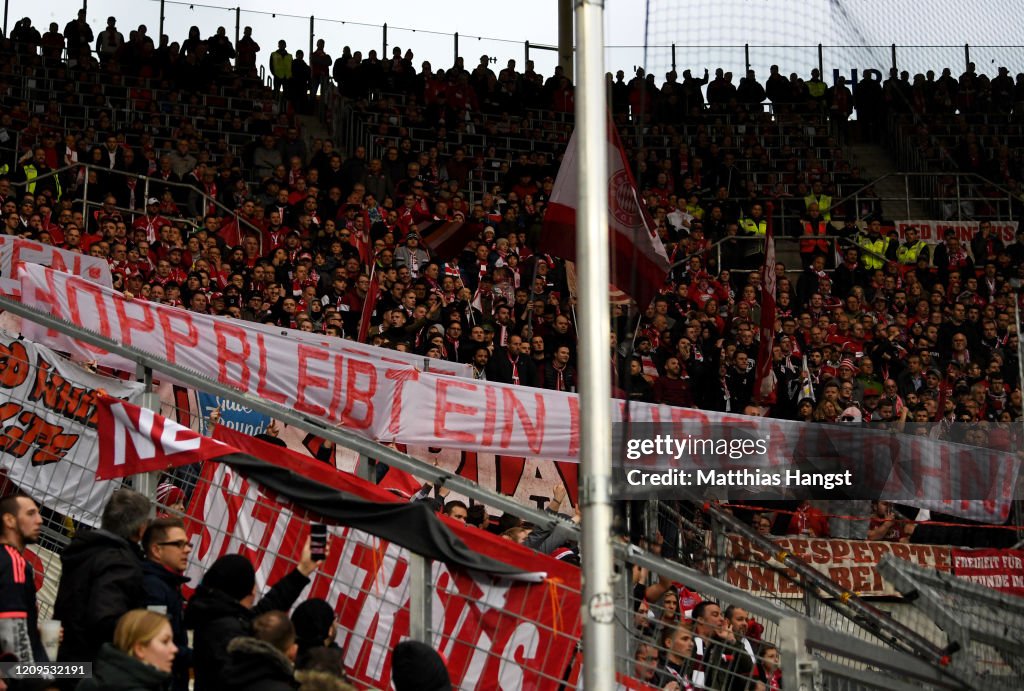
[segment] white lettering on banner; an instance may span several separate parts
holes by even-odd
[[[73,274],[107,287],[112,287],[112,277],[107,260],[8,235],[0,235],[0,295],[18,298],[21,294],[21,285],[15,271],[18,264],[22,262],[51,267],[55,270]]]
[[[137,425],[129,420],[124,406],[118,402],[110,406],[114,424],[114,466],[122,466],[126,463],[127,449],[130,444],[139,460],[147,460],[156,457],[158,445],[162,455],[167,456],[194,451],[200,447],[201,439],[194,437],[188,429],[164,417],[158,437],[153,435],[155,419],[154,411],[144,408],[139,410],[139,420]],[[186,432],[183,439],[178,438],[179,432]]]
[[[97,525],[104,505],[119,482],[96,481],[98,435],[96,429],[96,389],[104,389],[111,396],[136,401],[140,398],[144,386],[94,374],[68,361],[44,346],[0,332],[0,466],[12,482],[31,494],[50,509],[90,525]]]
[[[970,243],[978,231],[979,221],[970,221],[910,220],[901,220],[894,222],[901,241],[906,240],[906,227],[913,226],[919,230],[921,240],[933,245],[943,242],[946,229],[953,229],[958,239],[963,243]],[[1018,225],[1018,221],[990,221],[993,236],[1005,243],[1010,243],[1014,242]]]
[[[278,335],[252,331],[242,323],[141,301],[128,302],[112,291],[78,278],[33,265],[24,265],[21,276],[24,303],[196,371],[227,386],[341,426],[350,432],[378,442],[445,448],[515,457],[578,462],[579,403],[575,394],[449,377],[295,341]],[[1011,454],[963,447],[923,437],[901,436],[863,450],[862,468],[854,479],[862,489],[912,505],[977,520],[1003,522],[1008,515],[1021,461]],[[711,431],[737,438],[771,439],[767,453],[752,459],[719,459],[716,469],[722,472],[742,468],[779,469],[792,464],[797,450],[816,442],[810,434],[823,434],[821,426],[788,421],[647,404],[632,404],[629,416],[634,423],[659,422],[677,437],[707,438]],[[58,348],[93,358],[118,369],[134,372],[134,363],[90,350],[28,322],[24,327],[31,337],[52,338]],[[848,435],[836,448],[848,448],[862,429],[829,431],[836,438]],[[624,420],[624,402],[613,405],[613,420]],[[892,466],[896,456],[903,465]]]
[[[546,584],[513,581],[474,574],[436,562],[431,566],[432,631],[435,645],[446,657],[454,687],[466,689],[500,689],[508,691],[542,687],[547,677],[560,678],[573,655],[578,634],[579,595],[560,587],[557,606],[564,617],[552,611],[552,596]],[[406,550],[358,530],[331,526],[328,535],[328,555],[299,599],[314,597],[325,598],[338,614],[340,644],[345,651],[346,671],[358,683],[387,689],[390,683],[390,652],[409,632],[410,572]],[[238,552],[247,556],[256,568],[258,593],[293,569],[313,516],[300,517],[224,464],[206,463],[188,510],[187,530],[195,548],[187,573],[194,583],[221,555]]]

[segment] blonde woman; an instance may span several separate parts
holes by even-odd
[[[163,615],[141,609],[128,612],[121,617],[115,628],[113,644],[106,643],[102,647],[93,669],[93,677],[82,681],[77,687],[77,691],[104,691],[111,688],[120,691],[162,691],[170,685],[173,660],[178,650],[173,641],[173,633],[168,619]]]

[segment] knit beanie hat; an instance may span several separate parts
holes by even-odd
[[[335,618],[335,613],[332,607],[324,599],[312,598],[298,605],[293,612],[291,618],[296,634],[296,641],[300,650],[313,647],[323,646]]]
[[[255,572],[251,563],[246,557],[236,554],[223,555],[216,561],[206,573],[201,582],[201,586],[220,591],[234,599],[239,601],[251,594],[255,585]]]
[[[449,675],[440,654],[426,644],[416,641],[408,640],[396,645],[392,655],[392,681],[396,691],[451,691],[452,687]]]

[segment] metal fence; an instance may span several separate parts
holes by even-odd
[[[621,682],[648,674],[650,660],[640,660],[659,648],[657,633],[634,631],[642,599],[635,597],[635,587],[677,582],[703,598],[739,607],[763,626],[760,639],[777,643],[787,687],[821,680],[821,688],[899,689],[904,688],[966,688],[960,681],[918,653],[895,647],[888,639],[879,644],[819,622],[799,611],[743,591],[701,571],[659,557],[630,544],[616,543],[620,593],[615,603],[621,643],[617,660]],[[573,661],[560,676],[544,670],[544,651],[530,653],[543,663],[534,668],[524,664],[522,651],[530,649],[532,637],[517,639],[520,645],[496,652],[472,632],[455,633],[428,608],[436,595],[456,599],[465,612],[479,605],[488,592],[470,587],[436,590],[445,568],[405,554],[387,558],[404,558],[414,574],[397,585],[379,583],[372,578],[355,587],[342,572],[327,574],[319,592],[346,587],[361,604],[343,634],[352,650],[380,654],[380,640],[373,640],[365,618],[405,609],[404,602],[409,601],[409,615],[394,618],[395,634],[421,637],[445,650],[458,651],[465,675],[477,669],[498,669],[502,688],[524,688],[517,683],[525,675],[536,680],[535,688],[574,687],[582,661]],[[408,471],[427,481],[444,481],[454,490],[497,510],[509,511],[540,526],[551,525],[551,516],[439,470],[387,447],[360,440],[340,429],[209,381],[193,373],[2,298],[0,308],[139,363],[136,378],[151,387],[154,374],[269,414],[281,421]],[[734,667],[738,655],[755,666],[760,645],[747,647],[740,641],[734,652],[724,642],[722,650],[707,654],[700,668],[690,661],[681,668],[688,675],[699,673],[727,682],[747,673]],[[51,511],[44,542],[48,588],[43,590],[44,612],[56,577],[56,555],[86,516],[79,515],[74,523]],[[556,617],[553,606],[547,609],[547,635],[575,637],[582,610],[561,610]],[[273,526],[260,526],[260,538],[243,540],[233,547],[249,550],[261,562],[282,551],[266,540],[267,530],[290,532],[275,521]],[[266,507],[253,506],[252,512],[236,512],[200,526],[212,539],[228,540],[229,523],[254,512],[267,520]],[[493,614],[517,629],[523,623],[537,624],[538,612],[500,606],[500,597],[492,603]],[[163,411],[185,423],[198,426],[199,420],[172,397],[165,397]],[[571,601],[580,594],[565,584],[547,583],[554,601]],[[244,506],[243,488],[219,483],[215,488],[237,506]],[[376,538],[347,535],[375,554],[382,555]],[[152,495],[155,480],[149,476],[135,476],[133,484]],[[698,632],[707,640],[713,640],[714,622]],[[191,481],[196,491],[203,491],[205,481],[201,475]],[[681,640],[677,655],[686,651],[688,644]]]

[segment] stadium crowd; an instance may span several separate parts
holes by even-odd
[[[117,289],[133,297],[248,321],[348,338],[471,365],[477,379],[566,391],[579,387],[572,267],[539,249],[560,153],[571,131],[572,83],[560,70],[545,80],[529,63],[521,74],[512,60],[496,75],[486,55],[471,72],[460,61],[441,71],[396,48],[390,59],[348,50],[334,60],[321,40],[313,55],[291,54],[283,41],[266,58],[273,85],[258,80],[259,46],[249,31],[234,45],[221,28],[206,40],[196,27],[181,44],[149,37],[144,25],[123,38],[113,16],[95,37],[83,11],[77,19],[41,34],[23,19],[0,46],[1,125],[18,143],[0,182],[4,232],[108,259]],[[732,73],[668,75],[662,84],[640,70],[628,83],[622,71],[608,77],[610,106],[620,126],[661,133],[672,154],[661,156],[639,145],[630,150],[635,176],[673,268],[649,307],[614,306],[610,366],[617,398],[826,424],[868,424],[1009,450],[1023,411],[1014,303],[1024,263],[1024,228],[1007,244],[982,215],[976,236],[966,240],[950,229],[939,244],[926,244],[912,228],[901,238],[878,205],[835,204],[841,184],[861,184],[856,172],[797,149],[765,147],[757,138],[766,117],[791,122],[817,118],[846,138],[854,110],[861,129],[884,127],[889,113],[1021,113],[1024,102],[1024,75],[988,78],[969,68],[960,78],[891,74],[888,81],[826,84],[816,69],[807,80],[773,70],[763,85],[751,71],[734,87]],[[256,658],[285,670],[302,656],[303,639],[321,647],[327,630],[305,635],[284,616],[315,564],[306,561],[253,607],[251,566],[237,560],[210,569],[181,622],[180,581],[165,575],[186,548],[183,527],[166,518],[149,525],[104,515],[104,530],[118,536],[118,560],[139,559],[124,543],[139,544],[149,562],[131,562],[148,586],[161,579],[173,643],[163,620],[131,611],[146,605],[141,591],[119,597],[116,611],[89,610],[67,555],[59,600],[67,649],[125,671],[140,660],[169,673],[193,665],[197,689],[242,687],[248,676],[225,673]],[[776,650],[749,630],[745,611],[694,600],[684,588],[636,574],[638,625],[652,642],[636,648],[636,674],[664,688],[745,688],[753,677],[763,690],[780,688]],[[779,384],[772,404],[755,399],[768,203],[785,204],[792,216],[775,231],[797,239],[800,263],[778,263],[776,336],[771,362]],[[352,110],[379,121],[375,150],[304,138],[297,115],[310,112],[329,82]],[[748,516],[764,534],[830,535],[828,515],[814,505]],[[863,514],[864,538],[915,540],[911,519],[881,501]],[[17,91],[10,74],[45,70],[68,82],[40,115]],[[553,148],[507,152],[446,143],[449,134],[523,135]],[[963,156],[1008,184],[1024,178],[1021,156],[990,155],[969,139]],[[564,545],[509,521],[501,533],[549,552]],[[96,117],[77,126],[62,118],[62,107],[80,103],[84,83]],[[486,528],[479,508],[440,499],[439,509]],[[727,126],[683,136],[682,123],[709,113]],[[250,116],[222,109],[227,90],[259,106]],[[522,130],[523,118],[538,111],[551,116],[543,128]],[[102,636],[72,630],[90,617],[102,619]],[[114,119],[110,98],[124,98],[131,115]],[[3,516],[20,525],[22,504],[6,502]],[[496,181],[483,193],[469,188],[484,171]],[[976,533],[965,531],[931,538],[978,542]],[[414,127],[432,132],[430,145],[409,136]],[[188,650],[183,626],[196,630],[195,654]],[[658,602],[659,619],[646,616],[648,602]],[[997,531],[988,530],[982,539],[998,545]],[[97,167],[60,170],[81,161]]]

